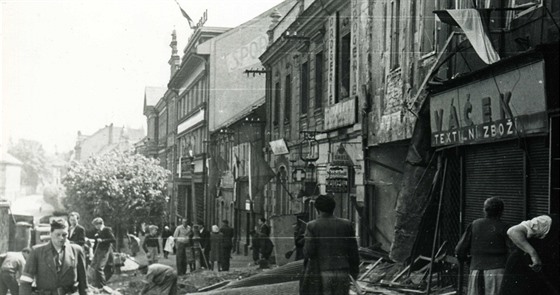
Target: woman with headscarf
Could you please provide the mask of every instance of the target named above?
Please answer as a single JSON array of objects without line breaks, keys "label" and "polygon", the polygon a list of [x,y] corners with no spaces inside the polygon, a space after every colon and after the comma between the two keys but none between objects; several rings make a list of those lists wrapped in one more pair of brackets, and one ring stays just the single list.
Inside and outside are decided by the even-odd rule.
[{"label": "woman with headscarf", "polygon": [[210,234],[210,254],[208,260],[210,264],[209,267],[212,270],[214,270],[214,262],[218,261],[217,269],[218,271],[222,270],[220,268],[219,260],[220,260],[222,244],[223,236],[219,229],[218,225],[213,225],[212,227],[212,231]]}]

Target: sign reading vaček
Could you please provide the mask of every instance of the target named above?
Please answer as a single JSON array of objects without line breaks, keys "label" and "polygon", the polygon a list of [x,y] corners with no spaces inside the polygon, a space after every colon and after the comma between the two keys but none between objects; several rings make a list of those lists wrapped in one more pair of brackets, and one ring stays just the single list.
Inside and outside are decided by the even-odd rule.
[{"label": "sign reading va\u010dek", "polygon": [[430,101],[431,139],[432,146],[440,146],[484,142],[546,131],[547,125],[546,105],[544,79],[544,61],[539,61],[499,75],[454,88],[446,92],[435,94]]}]

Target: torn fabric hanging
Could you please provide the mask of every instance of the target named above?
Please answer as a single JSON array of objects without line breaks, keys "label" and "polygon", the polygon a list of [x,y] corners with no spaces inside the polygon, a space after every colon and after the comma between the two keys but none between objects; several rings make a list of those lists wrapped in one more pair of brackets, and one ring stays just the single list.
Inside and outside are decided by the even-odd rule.
[{"label": "torn fabric hanging", "polygon": [[442,10],[434,11],[440,19],[441,21],[453,26],[457,26],[461,28],[470,42],[478,56],[487,64],[491,64],[500,60],[500,58],[487,35],[482,22],[480,12],[475,9],[455,9],[451,10]]}]

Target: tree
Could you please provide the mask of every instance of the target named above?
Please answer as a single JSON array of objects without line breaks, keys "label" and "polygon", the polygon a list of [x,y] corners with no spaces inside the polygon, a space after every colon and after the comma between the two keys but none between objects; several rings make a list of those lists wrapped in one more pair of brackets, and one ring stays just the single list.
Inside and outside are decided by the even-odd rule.
[{"label": "tree", "polygon": [[114,152],[96,157],[92,157],[82,163],[76,162],[72,163],[63,181],[66,191],[66,197],[63,202],[68,211],[77,211],[82,215],[82,219],[89,225],[89,221],[96,217],[102,217],[106,223],[114,228],[120,242],[127,229],[131,229],[140,220],[149,223],[160,224],[165,216],[165,206],[168,200],[166,193],[166,185],[170,172],[158,165],[158,160],[147,158],[141,155],[124,152]]},{"label": "tree", "polygon": [[36,191],[38,185],[46,183],[51,176],[49,165],[46,154],[40,142],[30,140],[20,139],[17,143],[9,148],[9,153],[16,157],[23,163],[22,176],[21,181],[23,185],[32,187],[34,192]]}]

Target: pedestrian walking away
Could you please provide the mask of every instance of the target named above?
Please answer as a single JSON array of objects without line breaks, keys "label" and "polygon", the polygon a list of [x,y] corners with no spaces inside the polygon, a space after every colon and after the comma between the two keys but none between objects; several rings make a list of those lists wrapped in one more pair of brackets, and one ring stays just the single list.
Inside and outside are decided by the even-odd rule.
[{"label": "pedestrian walking away", "polygon": [[110,227],[104,225],[103,218],[98,217],[93,219],[92,223],[98,231],[95,235],[94,256],[90,267],[91,269],[91,284],[97,288],[103,288],[106,284],[106,280],[105,269],[112,254],[112,245],[116,240],[112,230]]},{"label": "pedestrian walking away", "polygon": [[19,281],[24,269],[25,263],[30,253],[31,249],[26,247],[21,252],[8,252],[4,254],[0,255],[0,295],[6,295],[8,291],[12,294],[16,295],[19,294]]},{"label": "pedestrian walking away", "polygon": [[483,208],[485,217],[474,220],[468,227],[455,248],[456,255],[461,263],[468,263],[470,260],[470,272],[468,284],[468,295],[489,295],[498,294],[503,280],[508,251],[507,225],[500,220],[504,209],[504,204],[502,200],[496,197],[486,199]]},{"label": "pedestrian walking away", "polygon": [[523,222],[508,229],[507,233],[510,239],[517,247],[509,256],[506,264],[504,278],[502,285],[500,294],[505,295],[516,295],[539,294],[556,295],[560,294],[558,279],[560,275],[559,235],[560,231],[559,227],[559,218],[558,214],[553,214],[549,215],[542,215]]},{"label": "pedestrian walking away", "polygon": [[21,282],[19,295],[27,295],[32,294],[31,285],[34,281],[37,289],[37,293],[48,295],[71,294],[77,292],[81,295],[87,294],[88,285],[86,275],[85,257],[81,246],[69,243],[67,239],[68,235],[68,223],[63,218],[58,218],[51,221],[50,238],[52,239],[47,243],[34,246],[28,258],[22,275],[20,279]]},{"label": "pedestrian walking away", "polygon": [[356,279],[359,271],[359,258],[357,242],[352,223],[348,220],[333,216],[336,203],[332,196],[320,195],[315,199],[315,207],[318,214],[318,218],[308,223],[305,235],[304,252],[304,273],[300,283],[300,294],[306,294],[345,295],[349,294],[350,279],[349,275]]},{"label": "pedestrian walking away", "polygon": [[173,295],[177,294],[177,273],[171,266],[155,263],[148,266],[144,265],[140,266],[139,270],[144,274],[146,274],[145,285],[141,292],[142,295]]},{"label": "pedestrian walking away", "polygon": [[146,253],[150,264],[158,262],[158,256],[161,252],[160,248],[159,237],[157,233],[158,227],[154,225],[150,225],[148,228],[149,233],[145,236],[144,242],[142,246],[143,249]]},{"label": "pedestrian walking away", "polygon": [[229,226],[229,220],[222,220],[222,226],[220,230],[223,236],[222,247],[221,255],[220,264],[222,268],[222,271],[229,271],[230,265],[231,253],[233,246],[234,229]]}]

